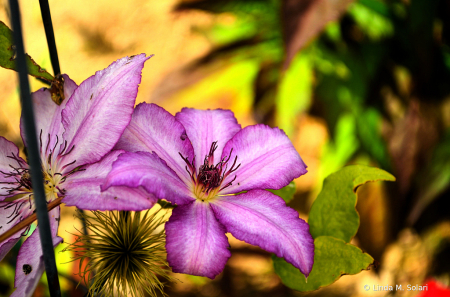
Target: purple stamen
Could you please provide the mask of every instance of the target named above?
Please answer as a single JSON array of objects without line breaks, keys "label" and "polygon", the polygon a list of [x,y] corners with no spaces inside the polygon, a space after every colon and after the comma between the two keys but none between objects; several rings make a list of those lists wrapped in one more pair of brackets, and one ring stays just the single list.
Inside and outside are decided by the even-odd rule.
[{"label": "purple stamen", "polygon": [[[11,214],[12,215],[7,216],[7,218],[10,218],[16,211],[18,203],[14,203],[14,207],[15,207]],[[8,207],[6,208],[4,209],[6,210],[8,208],[10,208]]]},{"label": "purple stamen", "polygon": [[41,128],[39,137],[40,145],[40,152],[42,155],[42,130]]},{"label": "purple stamen", "polygon": [[74,161],[65,165],[61,168],[62,170],[69,166],[74,164],[76,161],[75,159]]},{"label": "purple stamen", "polygon": [[[239,168],[241,164],[239,164],[236,168],[237,156],[235,158],[230,170],[227,171],[228,165],[228,161],[230,160],[233,149],[231,149],[229,156],[224,158],[214,166],[214,153],[218,147],[217,141],[214,141],[211,145],[208,155],[205,156],[203,165],[200,166],[198,175],[196,180],[195,176],[196,170],[195,171],[194,160],[190,163],[187,158],[184,157],[179,153],[181,157],[187,165],[185,168],[195,185],[198,183],[202,184],[202,188],[201,191],[207,194],[212,190],[220,187],[224,179],[229,175],[234,172]],[[236,180],[237,176],[235,176],[233,180],[227,183],[226,185],[219,189],[219,191],[229,186]]]},{"label": "purple stamen", "polygon": [[75,146],[74,144],[69,150],[69,151],[59,155],[62,157],[65,156],[71,153],[73,150]]},{"label": "purple stamen", "polygon": [[64,146],[62,150],[61,149],[61,154],[64,153],[65,149],[66,151],[67,145],[67,140],[64,141]]},{"label": "purple stamen", "polygon": [[50,141],[50,134],[48,134],[48,140],[45,152],[47,152],[49,147]]},{"label": "purple stamen", "polygon": [[220,191],[232,185],[232,181],[233,182],[236,180],[237,176],[235,175],[234,179],[221,188],[220,188],[219,192]]},{"label": "purple stamen", "polygon": [[[196,181],[194,176],[195,172],[195,164],[194,166],[195,159],[195,155],[192,161],[192,163],[190,163],[187,157],[183,157],[181,153],[179,151],[179,154],[183,160],[184,160],[187,165],[188,166],[185,166],[186,171],[187,171],[191,178],[195,185],[196,183]],[[188,168],[189,166],[189,170]]]},{"label": "purple stamen", "polygon": [[20,215],[20,213],[17,213],[11,220],[6,223],[8,224],[12,222],[12,221]]},{"label": "purple stamen", "polygon": [[54,147],[52,151],[52,154],[54,152],[59,141],[58,135],[56,135],[56,141]]}]

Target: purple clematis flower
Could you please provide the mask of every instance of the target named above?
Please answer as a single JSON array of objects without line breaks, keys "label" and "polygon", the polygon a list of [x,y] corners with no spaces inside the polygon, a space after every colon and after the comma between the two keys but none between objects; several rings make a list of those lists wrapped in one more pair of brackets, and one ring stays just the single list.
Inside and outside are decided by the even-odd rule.
[{"label": "purple clematis flower", "polygon": [[127,151],[114,162],[103,189],[113,186],[143,187],[158,198],[167,200],[178,205],[173,211],[170,219],[166,224],[166,245],[168,261],[174,272],[203,276],[214,278],[222,271],[230,254],[226,232],[245,242],[256,245],[285,259],[299,269],[307,277],[313,266],[314,247],[308,224],[301,219],[296,211],[286,206],[284,200],[263,189],[279,189],[287,185],[294,179],[307,172],[306,166],[288,138],[282,130],[264,125],[251,126],[241,129],[232,112],[227,110],[198,110],[185,108],[174,117],[158,105],[142,103],[136,107],[129,125],[115,147]]},{"label": "purple clematis flower", "polygon": [[[46,200],[50,202],[60,197],[64,197],[62,202],[70,206],[74,205],[82,209],[97,210],[141,210],[151,208],[157,200],[142,188],[114,187],[101,193],[100,188],[118,155],[124,151],[111,151],[121,136],[131,118],[144,62],[150,58],[142,54],[137,56],[123,58],[113,63],[106,69],[98,72],[77,86],[67,75],[63,75],[65,99],[60,106],[52,101],[50,91],[44,88],[32,94],[37,123]],[[34,212],[35,207],[28,165],[19,155],[19,149],[11,142],[0,136],[0,235]],[[39,234],[37,228],[23,244],[19,252],[16,269],[15,284],[16,290],[11,296],[31,296],[44,270]],[[59,223],[60,211],[59,206],[50,211],[50,222],[54,246],[63,241],[57,234]],[[27,230],[25,228],[0,244],[0,261]],[[23,129],[21,129],[23,142],[26,145]]]}]

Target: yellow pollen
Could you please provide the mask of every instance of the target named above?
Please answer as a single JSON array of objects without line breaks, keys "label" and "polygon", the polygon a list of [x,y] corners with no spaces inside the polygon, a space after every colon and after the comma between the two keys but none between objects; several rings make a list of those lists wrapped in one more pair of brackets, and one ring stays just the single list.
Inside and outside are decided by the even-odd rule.
[{"label": "yellow pollen", "polygon": [[46,199],[48,202],[52,201],[56,198],[58,198],[58,191],[57,187],[61,179],[59,175],[55,176],[44,172],[44,187],[45,191]]},{"label": "yellow pollen", "polygon": [[218,187],[210,190],[207,194],[204,190],[204,185],[200,184],[202,183],[197,183],[197,185],[193,185],[193,191],[192,191],[196,199],[203,201],[210,201],[214,199],[218,194],[220,188]]}]

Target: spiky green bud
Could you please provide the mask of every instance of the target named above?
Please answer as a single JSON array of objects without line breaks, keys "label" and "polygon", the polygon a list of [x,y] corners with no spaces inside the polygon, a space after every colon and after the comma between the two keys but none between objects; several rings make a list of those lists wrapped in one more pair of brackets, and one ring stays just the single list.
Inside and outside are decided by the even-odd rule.
[{"label": "spiky green bud", "polygon": [[[72,251],[75,255],[72,261],[79,261],[80,276],[89,289],[90,296],[96,296],[100,294],[104,296],[129,296],[143,296],[146,291],[150,296],[156,296],[156,292],[160,291],[164,296],[163,285],[158,277],[173,281],[174,278],[170,276],[170,269],[166,261],[165,240],[164,228],[160,228],[166,221],[165,216],[159,211],[154,212],[148,211],[141,212],[115,211],[102,212],[94,211],[90,214],[78,212],[77,217],[86,220],[87,234],[78,234],[75,242],[66,247],[63,251]],[[83,270],[82,268],[84,262],[88,262]]]}]

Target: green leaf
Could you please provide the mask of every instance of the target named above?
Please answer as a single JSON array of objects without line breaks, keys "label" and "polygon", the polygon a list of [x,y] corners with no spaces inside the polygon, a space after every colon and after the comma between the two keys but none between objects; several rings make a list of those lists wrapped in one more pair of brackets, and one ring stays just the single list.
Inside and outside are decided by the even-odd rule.
[{"label": "green leaf", "polygon": [[215,47],[222,46],[226,46],[234,42],[246,40],[252,38],[256,36],[258,32],[258,23],[251,17],[243,16],[238,18],[232,22],[216,22],[212,27],[202,28],[197,29],[207,37],[210,42],[212,42]]},{"label": "green leaf", "polygon": [[312,205],[308,222],[310,226],[310,232],[314,239],[320,236],[332,236],[343,240],[349,243],[351,239],[356,233],[359,226],[359,216],[355,208],[357,199],[356,193],[356,189],[367,182],[380,180],[395,181],[395,177],[383,170],[376,168],[358,165],[354,165],[345,167],[337,172],[328,176],[324,181],[322,190]]},{"label": "green leaf", "polygon": [[[373,40],[380,40],[380,39],[392,36],[394,33],[394,26],[390,18],[372,9],[367,5],[371,5],[374,1],[368,1],[366,0],[364,4],[358,3],[357,2],[352,4],[349,9],[349,13],[354,19],[360,29],[365,33]],[[383,8],[381,6],[377,10],[382,10]],[[386,13],[387,11],[383,11]]]},{"label": "green leaf", "polygon": [[367,109],[359,111],[355,113],[356,127],[357,133],[363,147],[377,163],[381,165],[380,167],[387,169],[391,167],[389,160],[389,156],[386,145],[386,141],[382,137],[381,132],[382,118],[381,113],[377,110],[373,108],[367,108]]},{"label": "green leaf", "polygon": [[300,291],[310,291],[319,289],[321,287],[326,286],[334,282],[345,274],[349,275],[356,274],[363,270],[366,270],[373,263],[374,259],[369,255],[361,251],[358,247],[346,243],[342,240],[327,236],[321,236],[316,238],[314,242],[315,246],[314,264],[311,272],[306,281],[305,276],[296,268],[282,259],[275,256],[272,256],[276,273],[278,274],[285,285],[293,289]]},{"label": "green leaf", "polygon": [[220,0],[213,1],[203,0],[198,1],[182,2],[175,7],[175,11],[192,10],[192,9],[205,11],[210,12],[217,14],[224,13],[251,14],[260,16],[268,14],[275,14],[272,12],[277,12],[278,1],[245,0],[238,1]]},{"label": "green leaf", "polygon": [[[15,55],[15,50],[13,49],[12,32],[4,23],[0,21],[0,66],[4,68],[9,69],[16,70]],[[27,53],[26,55],[27,65],[29,74],[37,78],[43,79],[52,82],[55,78],[45,70],[40,67]]]},{"label": "green leaf", "polygon": [[295,121],[299,114],[306,111],[310,107],[311,103],[313,76],[311,59],[308,54],[301,52],[296,56],[283,76],[278,87],[278,91],[275,98],[276,106],[276,117],[277,125],[286,132],[287,136],[292,136],[294,131]]},{"label": "green leaf", "polygon": [[357,150],[360,144],[356,135],[356,123],[354,115],[350,113],[344,113],[340,115],[335,127],[334,140],[330,140],[325,144],[321,153],[321,157],[319,171],[319,181],[323,180],[332,173],[343,167],[347,163]]},{"label": "green leaf", "polygon": [[295,184],[296,183],[292,182],[291,183],[281,189],[277,190],[268,189],[268,191],[280,197],[287,203],[289,203],[294,197],[294,196],[296,189]]}]

